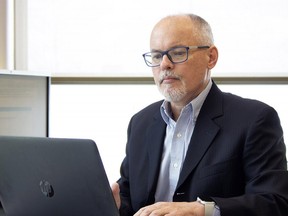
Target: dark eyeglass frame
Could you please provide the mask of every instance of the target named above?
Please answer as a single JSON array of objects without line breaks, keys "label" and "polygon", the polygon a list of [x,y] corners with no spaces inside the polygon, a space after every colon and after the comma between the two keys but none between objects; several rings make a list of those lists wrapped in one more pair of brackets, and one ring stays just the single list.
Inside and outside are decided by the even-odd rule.
[{"label": "dark eyeglass frame", "polygon": [[[148,67],[156,67],[160,66],[161,63],[163,59],[164,55],[167,55],[168,59],[174,64],[182,63],[186,61],[187,61],[188,57],[188,50],[206,49],[208,49],[211,47],[207,45],[202,45],[200,46],[179,46],[171,48],[165,51],[155,51],[149,52],[142,54],[143,57],[145,62]],[[172,50],[178,49],[180,48],[185,48],[186,50],[186,58],[183,60],[175,62],[172,58],[169,53]],[[146,56],[152,56],[152,53],[156,53],[161,54],[161,59],[158,64],[153,65],[153,64],[149,62],[146,58]]]}]

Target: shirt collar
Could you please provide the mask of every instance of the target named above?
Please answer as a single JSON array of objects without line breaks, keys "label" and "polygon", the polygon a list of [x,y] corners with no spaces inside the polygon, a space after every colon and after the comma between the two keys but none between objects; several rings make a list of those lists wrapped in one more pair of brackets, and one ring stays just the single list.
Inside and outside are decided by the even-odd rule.
[{"label": "shirt collar", "polygon": [[[193,119],[195,123],[200,112],[202,106],[212,86],[212,82],[211,78],[208,84],[205,88],[199,95],[183,108],[184,109],[188,106],[192,106],[193,114]],[[170,105],[170,102],[166,100],[164,100],[160,108],[161,115],[166,124],[169,124],[170,119],[172,119],[172,113]]]}]

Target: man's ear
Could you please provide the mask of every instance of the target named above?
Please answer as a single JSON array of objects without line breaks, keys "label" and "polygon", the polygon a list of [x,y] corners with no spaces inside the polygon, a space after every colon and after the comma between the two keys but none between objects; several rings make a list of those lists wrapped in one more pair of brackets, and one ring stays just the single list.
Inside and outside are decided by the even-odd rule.
[{"label": "man's ear", "polygon": [[218,58],[218,50],[215,46],[211,46],[209,49],[209,57],[208,68],[211,69],[216,65]]}]

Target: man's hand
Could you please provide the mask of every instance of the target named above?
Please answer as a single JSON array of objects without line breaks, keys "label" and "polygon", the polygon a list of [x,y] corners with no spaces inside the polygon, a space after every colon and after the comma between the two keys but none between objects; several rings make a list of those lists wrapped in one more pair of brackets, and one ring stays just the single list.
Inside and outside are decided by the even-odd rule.
[{"label": "man's hand", "polygon": [[118,209],[120,209],[121,202],[120,195],[120,191],[119,184],[117,183],[113,183],[111,186],[112,191],[115,201],[116,204]]},{"label": "man's hand", "polygon": [[198,202],[159,202],[152,205],[141,208],[134,216],[165,216],[204,216],[205,214],[205,210],[204,205]]}]

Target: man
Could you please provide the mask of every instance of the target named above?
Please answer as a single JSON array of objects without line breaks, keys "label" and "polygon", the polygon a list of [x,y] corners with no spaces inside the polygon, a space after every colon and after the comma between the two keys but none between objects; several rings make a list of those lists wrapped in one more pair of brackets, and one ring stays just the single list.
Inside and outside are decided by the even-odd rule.
[{"label": "man", "polygon": [[128,127],[128,138],[125,158],[121,166],[121,177],[117,184],[112,185],[114,196],[119,207],[121,215],[134,215],[138,216],[155,215],[186,215],[209,216],[215,215],[228,216],[283,216],[288,214],[288,187],[287,166],[282,128],[276,111],[267,105],[258,101],[246,99],[230,94],[221,92],[211,78],[211,69],[217,64],[218,52],[213,42],[213,38],[209,23],[194,14],[169,16],[159,21],[151,32],[150,47],[151,51],[143,55],[146,64],[152,68],[154,80],[165,100],[150,105],[133,116]]}]

